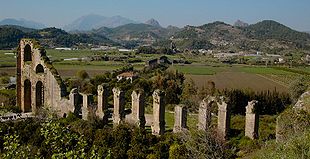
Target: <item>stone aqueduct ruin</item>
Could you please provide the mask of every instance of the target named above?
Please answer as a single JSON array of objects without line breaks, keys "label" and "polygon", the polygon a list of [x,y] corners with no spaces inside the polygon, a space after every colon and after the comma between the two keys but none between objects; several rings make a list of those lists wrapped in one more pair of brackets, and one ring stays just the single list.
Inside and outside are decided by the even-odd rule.
[{"label": "stone aqueduct ruin", "polygon": [[[62,80],[57,71],[53,66],[47,56],[45,51],[35,40],[29,39],[22,39],[20,42],[17,59],[17,103],[23,113],[31,112],[35,112],[42,107],[48,107],[56,112],[60,116],[65,116],[70,112],[81,113],[83,119],[87,120],[90,113],[94,114],[105,122],[109,120],[108,105],[108,86],[104,84],[98,86],[98,103],[93,103],[93,95],[85,94],[80,93],[75,87],[69,94],[68,98],[66,88]],[[152,134],[161,135],[165,133],[165,115],[164,92],[160,90],[155,90],[153,94],[153,115],[151,121],[145,117],[145,105],[144,100],[145,96],[143,90],[136,90],[132,92],[132,112],[128,115],[125,114],[125,101],[124,92],[118,88],[113,88],[114,104],[112,119],[114,124],[119,124],[123,122],[127,122],[135,124],[143,129],[147,123],[151,123]],[[207,131],[211,126],[211,106],[215,103],[218,107],[218,118],[217,131],[219,136],[225,139],[229,131],[230,123],[230,112],[229,107],[225,101],[224,97],[216,98],[212,96],[207,96],[200,104],[198,118],[198,130]],[[246,118],[245,135],[252,139],[258,138],[258,116],[255,112],[255,106],[258,101],[251,101],[246,108]],[[175,121],[173,131],[178,132],[186,130],[187,113],[185,105],[177,105],[175,108]]]}]

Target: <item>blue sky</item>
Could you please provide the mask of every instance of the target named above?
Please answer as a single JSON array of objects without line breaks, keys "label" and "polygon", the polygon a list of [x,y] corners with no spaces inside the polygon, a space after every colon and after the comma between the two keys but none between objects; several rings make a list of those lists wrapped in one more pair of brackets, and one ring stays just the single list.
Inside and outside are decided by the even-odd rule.
[{"label": "blue sky", "polygon": [[23,18],[43,23],[49,26],[61,27],[71,22],[81,16],[91,14],[97,14],[107,16],[111,16],[120,15],[134,20],[143,22],[151,18],[157,19],[163,26],[172,25],[181,26],[188,25],[199,25],[215,21],[223,21],[231,24],[238,19],[250,23],[254,23],[266,19],[272,19],[284,24],[297,30],[304,31],[310,31],[310,0],[2,0],[0,8],[0,19],[9,18]]}]

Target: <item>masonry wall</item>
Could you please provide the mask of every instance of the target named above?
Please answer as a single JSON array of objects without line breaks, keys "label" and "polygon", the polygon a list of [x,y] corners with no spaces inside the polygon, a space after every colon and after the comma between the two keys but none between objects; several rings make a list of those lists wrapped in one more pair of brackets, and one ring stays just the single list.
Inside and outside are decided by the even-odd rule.
[{"label": "masonry wall", "polygon": [[[65,113],[72,110],[74,106],[70,105],[69,99],[63,98],[66,93],[66,91],[61,79],[56,70],[55,70],[45,54],[45,50],[41,48],[39,44],[35,40],[29,39],[22,39],[19,46],[19,53],[17,57],[17,97],[18,95],[17,102],[18,106],[21,108],[22,112],[35,112],[41,107],[50,107],[60,115],[62,116]],[[42,98],[38,97],[37,86],[37,82],[42,82],[43,88],[43,92],[41,92]],[[31,94],[26,90],[25,92],[25,82],[26,80],[31,82],[30,89]],[[38,72],[37,69],[39,65],[43,68],[43,72]],[[38,105],[38,99],[42,99],[42,105]],[[28,49],[30,45],[30,52],[28,52]],[[31,101],[29,105],[27,101]],[[30,96],[30,99],[27,97]]]}]

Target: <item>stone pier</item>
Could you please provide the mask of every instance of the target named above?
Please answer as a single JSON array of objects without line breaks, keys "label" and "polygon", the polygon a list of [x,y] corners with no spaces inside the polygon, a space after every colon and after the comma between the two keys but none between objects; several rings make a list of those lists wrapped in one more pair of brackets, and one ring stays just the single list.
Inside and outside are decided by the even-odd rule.
[{"label": "stone pier", "polygon": [[140,128],[144,128],[146,122],[144,112],[145,114],[145,98],[144,91],[142,90],[134,90],[132,93],[132,121],[140,127]]},{"label": "stone pier", "polygon": [[259,120],[259,116],[256,110],[256,106],[258,102],[254,100],[247,103],[249,104],[246,107],[246,114],[245,131],[245,136],[246,136],[252,139],[257,139],[258,137]]},{"label": "stone pier", "polygon": [[230,129],[230,110],[227,104],[224,99],[224,97],[220,97],[220,101],[218,103],[217,101],[218,109],[218,135],[223,139],[227,139],[227,136]]},{"label": "stone pier", "polygon": [[83,99],[82,114],[82,119],[84,120],[88,120],[88,119],[90,112],[93,108],[92,109],[93,99],[93,95],[83,94],[82,93]]},{"label": "stone pier", "polygon": [[69,95],[69,99],[72,106],[74,106],[74,110],[72,111],[76,114],[79,114],[81,107],[82,101],[81,97],[82,98],[80,94],[79,93],[77,88],[73,88],[75,89],[72,89]]},{"label": "stone pier", "polygon": [[119,124],[124,121],[125,117],[125,93],[118,88],[113,88],[113,91],[112,89],[114,96],[114,105],[113,122],[115,124]]},{"label": "stone pier", "polygon": [[157,89],[157,90],[154,91],[153,96],[153,122],[151,127],[152,129],[152,134],[157,135],[163,135],[165,131],[165,113],[164,96],[164,92],[161,92],[163,91]]},{"label": "stone pier", "polygon": [[187,111],[184,105],[179,105],[175,106],[175,119],[174,117],[175,121],[174,124],[173,132],[180,132],[186,129],[187,129]]},{"label": "stone pier", "polygon": [[207,96],[206,98],[202,100],[199,107],[198,122],[198,129],[200,130],[207,131],[208,129],[211,125],[211,106],[213,102],[214,104],[215,98],[211,96]]},{"label": "stone pier", "polygon": [[100,85],[98,85],[98,90],[97,88],[98,96],[98,102],[96,110],[96,116],[100,117],[99,118],[99,119],[103,119],[104,121],[108,120],[108,113],[107,115],[108,107],[108,95],[109,95],[107,86],[104,84]]}]

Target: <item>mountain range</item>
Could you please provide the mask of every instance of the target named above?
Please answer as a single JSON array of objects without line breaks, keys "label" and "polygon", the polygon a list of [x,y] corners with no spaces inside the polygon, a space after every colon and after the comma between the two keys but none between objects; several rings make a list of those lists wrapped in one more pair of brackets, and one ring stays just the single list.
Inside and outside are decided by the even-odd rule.
[{"label": "mountain range", "polygon": [[42,46],[49,48],[62,47],[71,47],[78,46],[83,47],[83,45],[88,46],[88,44],[99,45],[121,45],[107,38],[106,36],[97,34],[89,33],[69,33],[63,30],[56,28],[33,29],[26,28],[18,26],[12,26],[6,25],[4,26],[0,26],[0,49],[11,49],[17,47],[19,42],[21,38],[33,38],[38,39]]},{"label": "mountain range", "polygon": [[310,50],[310,35],[306,33],[296,31],[286,26],[275,21],[269,20],[265,20],[254,24],[252,24],[247,27],[237,27],[221,22],[215,22],[207,24],[200,26],[188,26],[184,28],[178,32],[174,35],[172,40],[175,41],[176,45],[184,48],[195,49],[203,48],[206,49],[215,48],[223,50],[255,50],[280,52],[284,50],[301,48],[305,49]]},{"label": "mountain range", "polygon": [[26,28],[41,29],[46,28],[46,26],[44,24],[32,21],[31,21],[24,19],[16,19],[9,18],[5,19],[4,18],[1,22],[0,20],[0,25],[12,25],[21,26]]},{"label": "mountain range", "polygon": [[121,25],[119,23],[113,27],[100,27],[87,31],[77,31],[69,33],[63,30],[55,28],[37,29],[32,29],[14,25],[6,25],[0,27],[0,49],[16,47],[20,38],[26,37],[39,39],[46,47],[68,47],[92,44],[97,45],[116,45],[128,48],[134,48],[143,45],[151,45],[155,47],[169,47],[173,42],[179,50],[188,49],[192,50],[201,49],[211,49],[235,51],[259,50],[274,53],[282,53],[294,49],[298,49],[310,51],[310,34],[296,31],[284,25],[272,20],[266,20],[253,24],[249,25],[241,21],[237,21],[234,25],[227,24],[219,21],[198,26],[186,26],[182,28],[171,26],[164,28],[154,18],[144,23],[132,23]]},{"label": "mountain range", "polygon": [[64,27],[64,30],[69,31],[74,31],[78,30],[79,31],[89,31],[93,29],[97,29],[101,27],[105,27],[112,28],[132,23],[133,24],[140,23],[133,20],[119,16],[108,17],[99,15],[92,14],[90,15],[82,16]]}]

